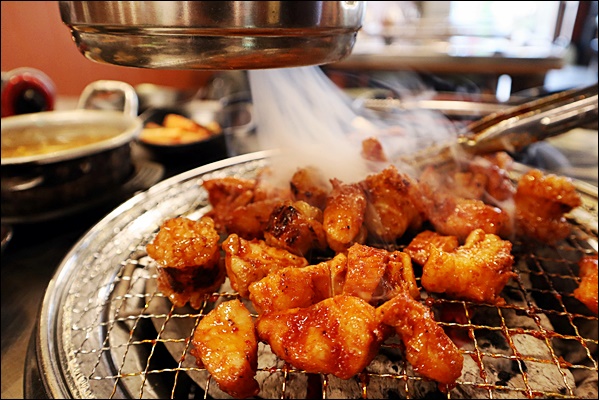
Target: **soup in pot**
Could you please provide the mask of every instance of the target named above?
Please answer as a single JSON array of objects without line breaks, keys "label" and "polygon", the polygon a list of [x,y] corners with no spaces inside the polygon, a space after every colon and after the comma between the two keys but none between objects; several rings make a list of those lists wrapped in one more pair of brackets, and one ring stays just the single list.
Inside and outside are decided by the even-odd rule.
[{"label": "soup in pot", "polygon": [[82,124],[53,125],[16,127],[8,129],[2,131],[1,150],[1,158],[7,158],[28,157],[65,151],[90,145],[114,138],[124,131],[120,128],[115,126],[100,126],[93,124]]}]

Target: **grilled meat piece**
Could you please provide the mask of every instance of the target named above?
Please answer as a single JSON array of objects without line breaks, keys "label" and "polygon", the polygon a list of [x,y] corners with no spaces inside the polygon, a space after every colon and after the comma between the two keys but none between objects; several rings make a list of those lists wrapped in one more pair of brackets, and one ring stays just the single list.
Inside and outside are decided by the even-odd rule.
[{"label": "grilled meat piece", "polygon": [[204,295],[211,293],[219,287],[225,280],[225,271],[220,262],[219,235],[215,227],[214,221],[209,217],[205,216],[196,221],[183,217],[179,217],[166,220],[161,226],[154,240],[146,246],[147,254],[158,263],[158,276],[157,283],[158,287],[170,300],[176,306],[182,306],[189,302],[192,307],[198,309],[201,305]]},{"label": "grilled meat piece", "polygon": [[364,159],[369,161],[378,162],[387,162],[388,159],[382,146],[378,138],[374,137],[370,137],[362,140],[362,147],[361,154]]},{"label": "grilled meat piece", "polygon": [[257,370],[258,342],[255,326],[251,314],[241,301],[234,299],[220,304],[201,319],[193,335],[191,354],[196,357],[196,362],[199,367],[205,367],[217,383],[220,389],[236,398],[245,398],[257,395],[259,391],[259,385],[255,378]]},{"label": "grilled meat piece", "polygon": [[148,255],[162,265],[173,268],[183,268],[199,266],[212,267],[218,260],[220,255],[218,242],[219,236],[215,229],[214,222],[210,217],[203,217],[197,221],[182,217],[165,220],[155,238],[147,247]]},{"label": "grilled meat piece", "polygon": [[356,296],[375,306],[389,299],[399,292],[406,291],[416,298],[420,296],[410,258],[407,254],[397,251],[393,252],[365,245],[355,244],[347,251],[347,272],[343,289],[344,294]]},{"label": "grilled meat piece", "polygon": [[580,259],[579,264],[580,272],[579,270],[580,283],[573,293],[574,297],[582,303],[595,314],[598,314],[598,259],[597,254],[593,256],[585,256]]},{"label": "grilled meat piece", "polygon": [[442,168],[435,166],[427,166],[421,174],[418,180],[421,185],[426,185],[431,188],[457,197],[464,198],[482,200],[485,192],[485,186],[487,182],[487,177],[484,173],[460,170],[457,165],[453,164]]},{"label": "grilled meat piece", "polygon": [[366,227],[363,225],[367,202],[365,193],[359,184],[345,184],[337,179],[331,179],[332,189],[327,199],[323,214],[323,225],[326,235],[328,246],[337,253],[345,251],[354,243],[365,243],[368,233]]},{"label": "grilled meat piece", "polygon": [[463,161],[459,164],[450,164],[442,166],[427,166],[419,177],[419,182],[435,189],[463,198],[482,200],[489,204],[510,200],[515,192],[515,186],[507,174],[507,169],[514,160],[505,152],[476,156],[467,161]]},{"label": "grilled meat piece", "polygon": [[244,239],[236,234],[231,234],[223,241],[222,245],[225,255],[224,259],[226,271],[231,283],[232,288],[245,298],[249,297],[249,285],[267,276],[272,271],[290,266],[297,267],[303,267],[308,265],[308,261],[303,257],[298,256],[287,251],[287,250],[267,245],[265,241],[257,239],[249,240]]},{"label": "grilled meat piece", "polygon": [[264,235],[265,240],[268,245],[280,248],[302,257],[308,256],[312,249],[323,250],[327,249],[326,235],[322,225],[323,217],[322,210],[303,201],[286,201],[274,208],[271,214]]},{"label": "grilled meat piece", "polygon": [[358,297],[346,295],[339,295],[322,301],[306,308],[295,308],[263,314],[259,316],[256,324],[259,338],[269,344],[273,352],[280,358],[296,368],[313,373],[332,374],[342,379],[348,379],[360,372],[369,364],[376,355],[381,344],[388,334],[388,330],[377,321],[374,307]]},{"label": "grilled meat piece", "polygon": [[276,207],[281,203],[280,199],[273,198],[252,202],[246,205],[241,205],[232,210],[227,220],[226,230],[230,234],[234,233],[247,240],[256,239],[264,239],[264,232],[268,224],[271,214]]},{"label": "grilled meat piece", "polygon": [[410,243],[404,248],[404,252],[408,254],[414,262],[422,266],[425,264],[430,254],[429,245],[433,244],[438,249],[445,252],[453,252],[459,245],[457,237],[453,236],[445,236],[429,230],[425,230],[414,237]]},{"label": "grilled meat piece", "polygon": [[365,216],[365,223],[369,233],[372,237],[385,242],[392,242],[401,237],[408,229],[417,230],[422,225],[422,218],[414,204],[410,192],[410,186],[415,183],[406,174],[400,174],[396,167],[392,165],[378,173],[369,175],[362,183],[368,201]]},{"label": "grilled meat piece", "polygon": [[516,187],[509,177],[507,171],[514,161],[509,154],[505,152],[497,152],[475,157],[468,165],[468,169],[474,173],[481,173],[486,177],[485,186],[485,195],[482,199],[487,201],[500,202],[512,199],[515,192]]},{"label": "grilled meat piece", "polygon": [[463,243],[468,235],[475,229],[481,229],[486,233],[493,234],[504,237],[509,234],[510,220],[507,212],[497,207],[485,203],[481,200],[458,197],[445,191],[439,191],[435,188],[426,184],[422,184],[413,190],[415,202],[427,220],[431,223],[438,234],[449,236],[456,236],[459,242]]},{"label": "grilled meat piece", "polygon": [[476,229],[467,237],[465,244],[450,252],[442,251],[433,244],[429,245],[430,256],[424,265],[421,282],[426,291],[437,293],[444,293],[452,297],[481,303],[504,304],[504,300],[500,295],[508,280],[516,275],[512,270],[514,258],[511,253],[512,243],[492,234],[487,234],[481,229]]},{"label": "grilled meat piece", "polygon": [[347,269],[347,256],[343,253],[339,253],[332,259],[317,264],[304,267],[287,267],[270,272],[267,276],[249,286],[250,299],[258,313],[263,313],[299,307],[307,307],[325,299],[341,293]]},{"label": "grilled meat piece", "polygon": [[430,309],[414,299],[406,292],[400,292],[394,297],[380,306],[376,310],[377,318],[383,323],[393,327],[405,346],[407,360],[418,374],[446,385],[454,384],[461,375],[464,360],[457,347],[436,322]]},{"label": "grilled meat piece", "polygon": [[254,307],[259,314],[299,307],[307,307],[327,298],[331,297],[331,287],[330,270],[327,264],[325,262],[300,268],[288,267],[272,272],[262,279],[249,285],[250,299]]},{"label": "grilled meat piece", "polygon": [[519,181],[514,199],[516,212],[515,219],[517,234],[551,244],[563,239],[570,234],[571,228],[564,214],[581,205],[582,201],[571,179],[553,174],[546,174],[534,168],[522,176]]},{"label": "grilled meat piece", "polygon": [[293,201],[303,201],[313,206],[323,210],[326,204],[326,199],[331,189],[331,185],[324,177],[321,171],[312,165],[307,167],[299,168],[292,176],[289,183]]},{"label": "grilled meat piece", "polygon": [[208,191],[208,198],[212,208],[207,214],[215,221],[215,226],[220,233],[227,233],[227,229],[232,211],[238,207],[246,205],[253,201],[254,191],[257,183],[254,179],[244,179],[228,176],[223,178],[206,179],[201,185]]}]

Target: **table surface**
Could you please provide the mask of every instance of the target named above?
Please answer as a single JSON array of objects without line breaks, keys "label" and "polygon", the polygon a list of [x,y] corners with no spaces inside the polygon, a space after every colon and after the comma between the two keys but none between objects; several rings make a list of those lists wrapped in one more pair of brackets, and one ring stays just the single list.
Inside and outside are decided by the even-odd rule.
[{"label": "table surface", "polygon": [[[13,238],[2,252],[1,294],[2,298],[2,324],[1,339],[2,345],[1,398],[24,398],[23,382],[26,354],[46,287],[52,278],[56,269],[68,252],[82,236],[123,200],[117,200],[113,203],[108,203],[83,213],[45,222],[13,225]],[[597,131],[578,129],[551,140],[571,162],[562,172],[570,173],[597,186]],[[163,178],[167,178],[189,168],[184,165],[167,166]],[[146,157],[143,153],[133,153],[137,157]]]}]

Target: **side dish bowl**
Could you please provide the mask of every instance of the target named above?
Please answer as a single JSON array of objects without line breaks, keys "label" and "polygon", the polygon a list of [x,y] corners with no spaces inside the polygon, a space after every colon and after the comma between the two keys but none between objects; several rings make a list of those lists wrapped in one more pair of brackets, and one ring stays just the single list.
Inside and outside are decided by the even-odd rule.
[{"label": "side dish bowl", "polygon": [[[152,159],[167,164],[185,164],[190,166],[198,166],[222,159],[227,157],[227,146],[222,125],[222,115],[221,108],[218,102],[208,101],[193,101],[180,106],[150,108],[140,115],[143,122],[143,128],[137,141],[140,146],[147,151]],[[193,125],[192,130],[196,128],[202,131],[201,133],[188,131],[184,128],[185,124]],[[166,122],[172,117],[176,119],[175,123]]]}]

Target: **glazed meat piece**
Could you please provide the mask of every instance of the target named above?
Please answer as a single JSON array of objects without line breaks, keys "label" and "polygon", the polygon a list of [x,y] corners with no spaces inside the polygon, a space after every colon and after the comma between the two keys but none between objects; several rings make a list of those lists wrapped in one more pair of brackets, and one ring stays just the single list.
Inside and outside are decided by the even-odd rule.
[{"label": "glazed meat piece", "polygon": [[473,159],[476,161],[480,158],[487,160],[493,166],[505,172],[506,172],[511,168],[514,163],[513,159],[507,152],[503,151],[497,151],[492,153],[488,153],[480,156],[477,156]]},{"label": "glazed meat piece", "polygon": [[508,175],[506,168],[509,168],[513,160],[507,153],[501,152],[480,156],[476,156],[460,165],[450,164],[443,166],[427,166],[419,177],[419,182],[430,187],[435,191],[440,191],[462,198],[481,200],[488,204],[493,204],[512,199],[515,192],[515,187]]},{"label": "glazed meat piece", "polygon": [[353,243],[365,243],[367,236],[367,232],[366,228],[363,224],[367,202],[365,194],[359,184],[345,184],[337,179],[331,179],[332,189],[327,199],[326,206],[323,212],[323,225],[326,235],[328,246],[337,253],[346,251]]},{"label": "glazed meat piece", "polygon": [[262,279],[249,285],[250,299],[254,307],[259,314],[299,307],[307,307],[331,296],[330,268],[324,263],[299,268],[289,267],[272,272]]},{"label": "glazed meat piece", "polygon": [[249,285],[267,276],[272,271],[287,267],[303,267],[308,265],[308,261],[304,258],[291,253],[286,250],[267,245],[265,241],[257,239],[250,240],[246,240],[240,237],[236,234],[231,234],[222,242],[222,248],[225,254],[224,258],[225,262],[226,272],[230,280],[232,288],[238,292],[244,298],[249,298]]},{"label": "glazed meat piece", "polygon": [[508,280],[516,275],[512,270],[514,258],[511,253],[512,243],[495,235],[486,233],[480,229],[476,229],[468,236],[464,244],[451,252],[445,252],[439,249],[433,244],[429,245],[430,254],[423,268],[421,283],[425,290],[435,293],[445,293],[451,297],[481,303],[488,303],[498,305],[506,303],[500,295]]},{"label": "glazed meat piece", "polygon": [[438,234],[449,236],[456,236],[459,242],[463,243],[467,236],[475,229],[481,229],[487,233],[505,237],[509,235],[510,229],[510,221],[508,213],[497,207],[486,204],[481,200],[458,197],[443,191],[437,191],[432,187],[425,184],[413,189],[413,197],[418,207],[432,225]]},{"label": "glazed meat piece", "polygon": [[453,175],[451,183],[453,188],[453,192],[456,196],[465,198],[482,200],[485,194],[485,189],[488,179],[486,175],[482,173],[468,171],[464,172],[458,171]]},{"label": "glazed meat piece", "polygon": [[406,252],[394,251],[389,254],[387,267],[381,283],[382,291],[380,297],[383,302],[401,292],[407,292],[413,299],[420,299],[420,292],[418,288],[410,256]]},{"label": "glazed meat piece", "polygon": [[322,301],[306,308],[296,308],[259,315],[257,322],[257,329],[259,338],[269,344],[273,352],[280,358],[296,368],[313,373],[332,374],[342,379],[348,379],[363,370],[375,357],[382,342],[386,337],[387,330],[377,321],[374,307],[356,296],[340,295]]},{"label": "glazed meat piece", "polygon": [[179,217],[166,220],[161,226],[154,240],[146,246],[147,254],[158,263],[157,271],[158,275],[157,282],[159,290],[165,294],[175,306],[182,306],[189,302],[192,308],[198,309],[203,301],[206,294],[212,293],[225,281],[225,271],[219,262],[220,258],[219,235],[211,218],[205,216],[196,221],[183,217]]},{"label": "glazed meat piece", "polygon": [[346,280],[347,274],[347,255],[344,253],[338,253],[330,260],[326,261],[327,267],[328,265],[330,271],[331,287],[331,296],[335,296],[343,293],[343,288]]},{"label": "glazed meat piece", "polygon": [[[225,176],[227,177],[219,178],[207,179],[203,181],[202,186],[207,190],[210,202],[215,209],[222,205],[230,206],[232,203],[234,207],[240,204],[247,204],[253,196],[253,190],[255,189],[257,182],[253,179],[244,179],[231,176]],[[236,203],[235,202],[240,196],[245,195],[250,192],[252,196]]]},{"label": "glazed meat piece", "polygon": [[299,256],[307,256],[312,249],[323,250],[327,248],[326,235],[322,226],[323,216],[322,211],[318,208],[310,205],[303,201],[286,201],[275,207],[271,215],[264,234],[265,241],[268,245],[284,249]]},{"label": "glazed meat piece", "polygon": [[203,217],[196,221],[183,217],[176,217],[165,221],[161,226],[154,240],[147,246],[148,254],[161,265],[181,269],[191,266],[201,266],[212,267],[218,260],[220,254],[218,244],[219,236],[214,227],[214,221],[209,217]]},{"label": "glazed meat piece", "polygon": [[428,166],[424,169],[419,178],[420,184],[426,185],[436,191],[440,191],[461,198],[481,200],[488,204],[493,204],[512,199],[515,192],[515,187],[508,175],[507,170],[514,160],[505,152],[498,152],[474,157],[467,162],[463,162],[459,165],[455,164],[449,164],[442,166]]},{"label": "glazed meat piece", "polygon": [[299,307],[307,307],[337,294],[341,294],[343,284],[345,277],[347,258],[343,253],[339,253],[332,259],[317,264],[304,267],[288,267],[270,272],[266,277],[249,285],[250,299],[259,314]]},{"label": "glazed meat piece", "polygon": [[439,250],[446,252],[453,252],[459,245],[457,237],[453,236],[445,236],[429,230],[425,230],[416,235],[404,250],[411,258],[413,261],[422,266],[425,264],[430,254],[429,245],[432,244]]},{"label": "glazed meat piece", "polygon": [[487,179],[486,175],[482,173],[475,173],[471,171],[460,171],[455,163],[448,166],[441,167],[435,166],[427,166],[421,174],[418,181],[421,185],[425,185],[437,191],[441,191],[449,195],[464,198],[481,200],[484,196]]},{"label": "glazed meat piece", "polygon": [[407,254],[399,252],[390,252],[386,250],[359,244],[355,244],[347,251],[347,271],[343,290],[344,294],[356,296],[373,305],[377,305],[381,302],[389,299],[399,292],[406,291],[416,298],[420,296],[410,258]]},{"label": "glazed meat piece", "polygon": [[485,189],[485,196],[483,200],[490,202],[504,201],[512,199],[515,192],[515,186],[509,177],[507,172],[513,163],[513,159],[505,152],[496,152],[481,156],[477,156],[470,162],[468,167],[471,172],[483,174],[486,178]]},{"label": "glazed meat piece", "polygon": [[244,205],[239,206],[232,210],[228,219],[226,229],[229,234],[234,233],[247,240],[256,239],[264,239],[264,231],[268,225],[269,218],[275,207],[281,203],[281,200],[274,198],[254,202]]},{"label": "glazed meat piece", "polygon": [[418,373],[425,377],[446,385],[453,385],[461,375],[464,360],[457,347],[436,322],[430,309],[414,299],[406,292],[402,292],[380,306],[375,311],[380,322],[393,327],[405,346],[407,360]]},{"label": "glazed meat piece", "polygon": [[365,223],[369,233],[376,239],[387,242],[392,242],[401,237],[409,229],[415,230],[421,227],[422,218],[412,201],[410,193],[410,187],[414,182],[406,175],[400,174],[395,166],[391,165],[380,172],[368,176],[362,183],[368,202],[365,215]]},{"label": "glazed meat piece", "polygon": [[258,340],[253,319],[247,308],[237,298],[220,304],[201,319],[193,335],[191,354],[195,356],[199,367],[205,367],[222,390],[235,398],[245,398],[257,395],[259,391],[259,385],[255,378],[257,370],[257,358]]},{"label": "glazed meat piece", "polygon": [[544,174],[541,170],[533,169],[522,176],[519,181],[514,199],[516,211],[515,217],[517,233],[525,237],[530,237],[542,242],[554,243],[567,237],[570,233],[571,228],[564,214],[581,205],[581,198],[572,182],[569,178],[550,174]]},{"label": "glazed meat piece", "polygon": [[379,162],[384,162],[388,161],[388,160],[381,143],[378,139],[379,138],[371,137],[362,141],[362,149],[361,154],[363,158],[370,161]]},{"label": "glazed meat piece", "polygon": [[477,229],[481,229],[486,233],[504,237],[509,235],[510,229],[510,222],[508,214],[500,208],[489,205],[479,200],[447,197],[434,205],[439,207],[429,214],[432,224],[440,234],[456,236],[460,242],[464,241],[471,231]]},{"label": "glazed meat piece", "polygon": [[252,179],[243,179],[230,176],[204,180],[202,186],[208,191],[208,198],[212,208],[207,214],[215,221],[215,225],[218,231],[222,233],[227,233],[227,227],[230,220],[231,214],[237,207],[246,205],[253,201],[254,194],[254,190],[256,186],[256,181]]},{"label": "glazed meat piece", "polygon": [[597,255],[592,256],[583,256],[579,262],[579,269],[580,285],[574,290],[573,295],[577,299],[593,312],[594,314],[598,314],[598,259]]},{"label": "glazed meat piece", "polygon": [[357,244],[355,244],[348,249],[347,255],[348,259],[346,280],[343,289],[343,293],[349,295],[356,296],[369,303],[378,301],[378,298],[374,297],[377,289],[380,285],[387,267],[388,254],[388,250]]},{"label": "glazed meat piece", "polygon": [[268,167],[264,167],[257,172],[256,181],[256,186],[254,190],[254,200],[255,202],[272,199],[283,200],[292,200],[292,196],[289,185],[287,181],[281,181],[281,179],[276,177],[272,169]]},{"label": "glazed meat piece", "polygon": [[267,170],[260,170],[256,179],[245,179],[234,177],[227,177],[204,180],[203,186],[208,192],[210,204],[213,208],[206,214],[214,219],[218,232],[228,234],[235,233],[246,239],[264,239],[263,234],[273,209],[284,200],[290,199],[290,192],[268,181],[270,175]]},{"label": "glazed meat piece", "polygon": [[331,185],[325,178],[321,171],[312,165],[307,167],[299,168],[292,176],[289,182],[293,200],[296,201],[303,201],[313,206],[323,210],[326,204],[326,199],[331,189]]}]

